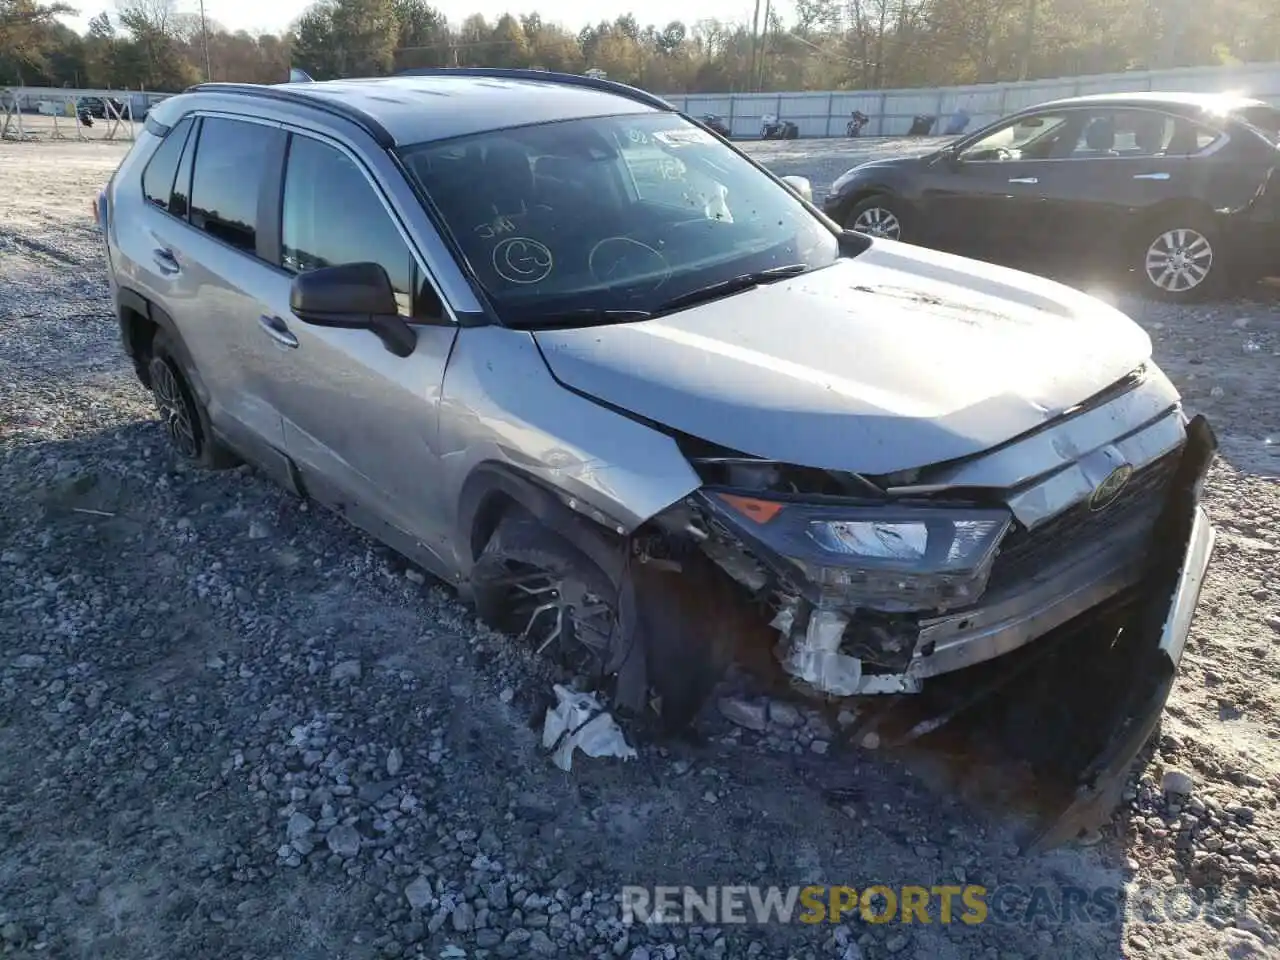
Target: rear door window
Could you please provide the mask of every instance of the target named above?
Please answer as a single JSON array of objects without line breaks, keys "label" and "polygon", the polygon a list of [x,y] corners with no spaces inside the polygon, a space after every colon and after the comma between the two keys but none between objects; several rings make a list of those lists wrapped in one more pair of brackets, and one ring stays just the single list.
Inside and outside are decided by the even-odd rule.
[{"label": "rear door window", "polygon": [[185,144],[193,124],[192,118],[186,117],[170,130],[145,167],[142,178],[144,195],[149,203],[163,210],[170,210],[175,178]]},{"label": "rear door window", "polygon": [[1174,116],[1150,110],[1091,110],[1084,116],[1077,142],[1069,156],[1074,159],[1118,157],[1140,158],[1162,156],[1167,153],[1178,128],[1178,121]]},{"label": "rear door window", "polygon": [[255,123],[206,116],[201,125],[194,162],[190,202],[190,222],[197,228],[233,247],[251,254],[257,253],[258,207],[265,158],[273,156],[276,139],[283,135],[279,129]]}]

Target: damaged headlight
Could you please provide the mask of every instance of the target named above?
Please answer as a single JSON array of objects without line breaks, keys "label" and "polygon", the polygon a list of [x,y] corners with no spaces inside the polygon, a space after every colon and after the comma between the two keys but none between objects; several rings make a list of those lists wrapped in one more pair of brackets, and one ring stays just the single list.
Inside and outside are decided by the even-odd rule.
[{"label": "damaged headlight", "polygon": [[856,606],[892,612],[947,609],[975,602],[984,591],[999,544],[1012,523],[1008,511],[976,508],[944,508],[927,506],[818,504],[717,492],[706,493],[704,503],[763,560],[785,575],[788,567],[802,574],[824,605]]},{"label": "damaged headlight", "polygon": [[913,520],[845,520],[811,521],[806,532],[820,547],[829,552],[859,558],[886,569],[916,570],[926,567],[940,571],[965,568],[991,551],[1010,524],[1007,515],[984,518]]}]

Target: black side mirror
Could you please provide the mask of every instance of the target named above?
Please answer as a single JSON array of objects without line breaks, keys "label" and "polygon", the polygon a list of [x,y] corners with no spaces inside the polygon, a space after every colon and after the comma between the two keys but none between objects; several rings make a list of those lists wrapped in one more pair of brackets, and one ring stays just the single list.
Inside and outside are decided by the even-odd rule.
[{"label": "black side mirror", "polygon": [[302,321],[312,325],[351,329],[368,329],[379,337],[390,352],[401,357],[409,357],[416,345],[416,333],[400,316],[393,288],[384,268],[376,263],[360,262],[321,268],[297,275],[293,280],[290,297],[290,309]]}]

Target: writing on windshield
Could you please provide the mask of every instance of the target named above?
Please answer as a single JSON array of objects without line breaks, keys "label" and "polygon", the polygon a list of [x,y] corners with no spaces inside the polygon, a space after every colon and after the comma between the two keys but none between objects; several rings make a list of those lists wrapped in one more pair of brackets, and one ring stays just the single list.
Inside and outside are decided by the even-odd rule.
[{"label": "writing on windshield", "polygon": [[576,315],[608,310],[646,311],[690,291],[738,276],[785,265],[826,266],[838,256],[837,236],[790,192],[709,133],[671,113],[580,119],[504,130],[403,150],[405,165],[434,204],[492,303],[509,318],[559,311]]}]

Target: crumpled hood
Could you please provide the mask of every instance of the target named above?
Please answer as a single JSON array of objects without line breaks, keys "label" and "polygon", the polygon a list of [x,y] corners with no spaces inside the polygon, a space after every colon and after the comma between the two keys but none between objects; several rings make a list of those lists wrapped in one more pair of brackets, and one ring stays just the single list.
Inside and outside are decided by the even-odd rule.
[{"label": "crumpled hood", "polygon": [[1040,426],[1123,378],[1151,356],[1148,334],[1120,312],[1098,300],[1040,277],[899,243],[877,240],[864,254],[817,271],[649,321],[534,333],[555,378],[577,391],[685,433],[743,453],[799,465],[877,475],[974,455]]}]

